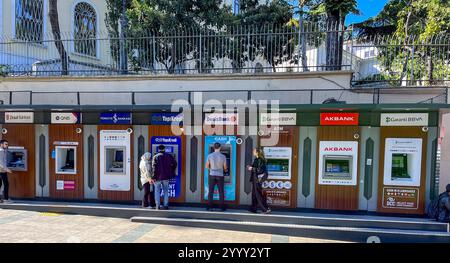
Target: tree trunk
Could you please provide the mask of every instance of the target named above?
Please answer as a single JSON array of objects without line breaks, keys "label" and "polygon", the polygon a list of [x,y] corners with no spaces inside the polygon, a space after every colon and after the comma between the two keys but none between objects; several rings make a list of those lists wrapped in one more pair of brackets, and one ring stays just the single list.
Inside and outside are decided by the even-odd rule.
[{"label": "tree trunk", "polygon": [[338,24],[340,20],[340,11],[331,11],[327,13],[327,27],[326,50],[326,71],[340,70],[342,57],[340,57],[341,49],[342,49],[338,28]]},{"label": "tree trunk", "polygon": [[300,43],[301,47],[301,61],[303,72],[309,72],[308,66],[307,65],[306,46],[305,36],[303,22],[303,4],[301,4],[300,9],[299,25],[299,29],[301,33]]},{"label": "tree trunk", "polygon": [[69,57],[68,59],[67,53],[63,44],[61,40],[61,36],[59,22],[57,4],[57,0],[49,0],[49,15],[50,23],[52,28],[52,32],[54,39],[55,45],[59,53],[61,62],[61,75],[68,75],[69,71],[68,70],[68,63]]}]

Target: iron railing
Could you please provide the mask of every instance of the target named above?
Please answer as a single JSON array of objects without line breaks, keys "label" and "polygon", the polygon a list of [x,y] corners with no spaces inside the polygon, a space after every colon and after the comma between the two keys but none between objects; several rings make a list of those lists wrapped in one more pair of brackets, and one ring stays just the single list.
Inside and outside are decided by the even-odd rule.
[{"label": "iron railing", "polygon": [[[345,28],[339,25],[306,24],[302,27],[266,25],[261,27],[241,26],[220,29],[210,28],[195,30],[187,28],[163,34],[150,31],[121,37],[99,32],[95,38],[74,38],[72,34],[61,34],[61,40],[55,41],[52,34],[45,35],[43,40],[35,41],[25,41],[5,36],[0,41],[0,74],[4,76],[59,76],[67,74],[73,76],[150,75],[192,74],[257,74],[285,72],[299,73],[304,72],[353,70],[352,82],[353,86],[425,86],[448,85],[450,80],[450,36],[438,36],[428,39],[419,39],[413,36],[401,41],[393,37],[357,38],[351,28]],[[61,57],[55,44],[61,42],[67,52],[67,57]],[[62,66],[62,61],[67,63],[67,68]]]}]

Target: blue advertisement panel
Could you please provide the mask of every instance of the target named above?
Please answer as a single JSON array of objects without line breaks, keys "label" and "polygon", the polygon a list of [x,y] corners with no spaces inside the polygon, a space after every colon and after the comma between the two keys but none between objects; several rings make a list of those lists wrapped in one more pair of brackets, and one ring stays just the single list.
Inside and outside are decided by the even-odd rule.
[{"label": "blue advertisement panel", "polygon": [[178,125],[182,124],[183,120],[183,113],[153,113],[151,116],[151,124],[154,125]]},{"label": "blue advertisement panel", "polygon": [[[225,177],[224,193],[225,197],[225,201],[236,201],[236,152],[237,154],[236,147],[236,136],[205,136],[204,155],[205,153],[204,159],[206,164],[208,155],[214,151],[213,145],[217,142],[221,144],[221,151],[226,157],[227,161],[227,165],[229,169],[229,175]],[[209,171],[205,167],[204,172],[204,199],[208,201],[208,195],[209,191],[208,180]],[[215,187],[214,194],[213,196],[214,200],[219,200],[219,195],[217,187]]]},{"label": "blue advertisement panel", "polygon": [[131,113],[121,113],[110,112],[106,113],[101,113],[100,118],[100,123],[103,124],[131,124],[132,122],[132,120]]},{"label": "blue advertisement panel", "polygon": [[[177,176],[169,181],[169,198],[176,198],[180,197],[181,191],[181,149],[181,137],[177,136],[152,136],[150,145],[152,157],[157,154],[157,148],[160,144],[165,146],[165,152],[173,156],[177,162],[177,166],[176,173]],[[161,190],[161,196],[162,194],[162,188]]]}]

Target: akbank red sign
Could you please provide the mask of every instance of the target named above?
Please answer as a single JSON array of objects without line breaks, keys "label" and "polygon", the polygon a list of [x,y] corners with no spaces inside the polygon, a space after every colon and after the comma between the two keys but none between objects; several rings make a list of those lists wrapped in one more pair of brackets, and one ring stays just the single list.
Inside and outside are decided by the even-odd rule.
[{"label": "akbank red sign", "polygon": [[321,113],[320,118],[320,124],[326,126],[335,125],[352,126],[357,126],[359,123],[359,113]]}]

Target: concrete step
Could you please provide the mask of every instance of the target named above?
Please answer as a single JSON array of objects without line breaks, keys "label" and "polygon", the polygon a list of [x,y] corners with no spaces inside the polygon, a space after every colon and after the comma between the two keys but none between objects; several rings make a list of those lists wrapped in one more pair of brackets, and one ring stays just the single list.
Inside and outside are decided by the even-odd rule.
[{"label": "concrete step", "polygon": [[351,242],[368,243],[446,243],[450,242],[450,233],[430,231],[401,230],[373,228],[338,227],[288,224],[268,223],[241,221],[215,220],[195,219],[166,218],[156,217],[131,217],[131,222],[141,223],[160,224],[190,227],[215,229],[250,232],[303,237],[322,239],[345,241]]},{"label": "concrete step", "polygon": [[423,218],[412,218],[379,216],[357,215],[345,215],[310,213],[288,212],[272,212],[272,214],[254,214],[244,210],[230,209],[225,212],[206,211],[202,208],[186,207],[175,207],[168,210],[152,210],[130,205],[120,205],[93,203],[76,203],[54,202],[21,201],[10,204],[0,204],[0,208],[32,211],[90,215],[121,218],[146,217],[166,219],[195,220],[208,220],[230,222],[253,222],[269,224],[309,226],[365,228],[384,229],[411,230],[448,233],[449,224],[436,222]]}]

